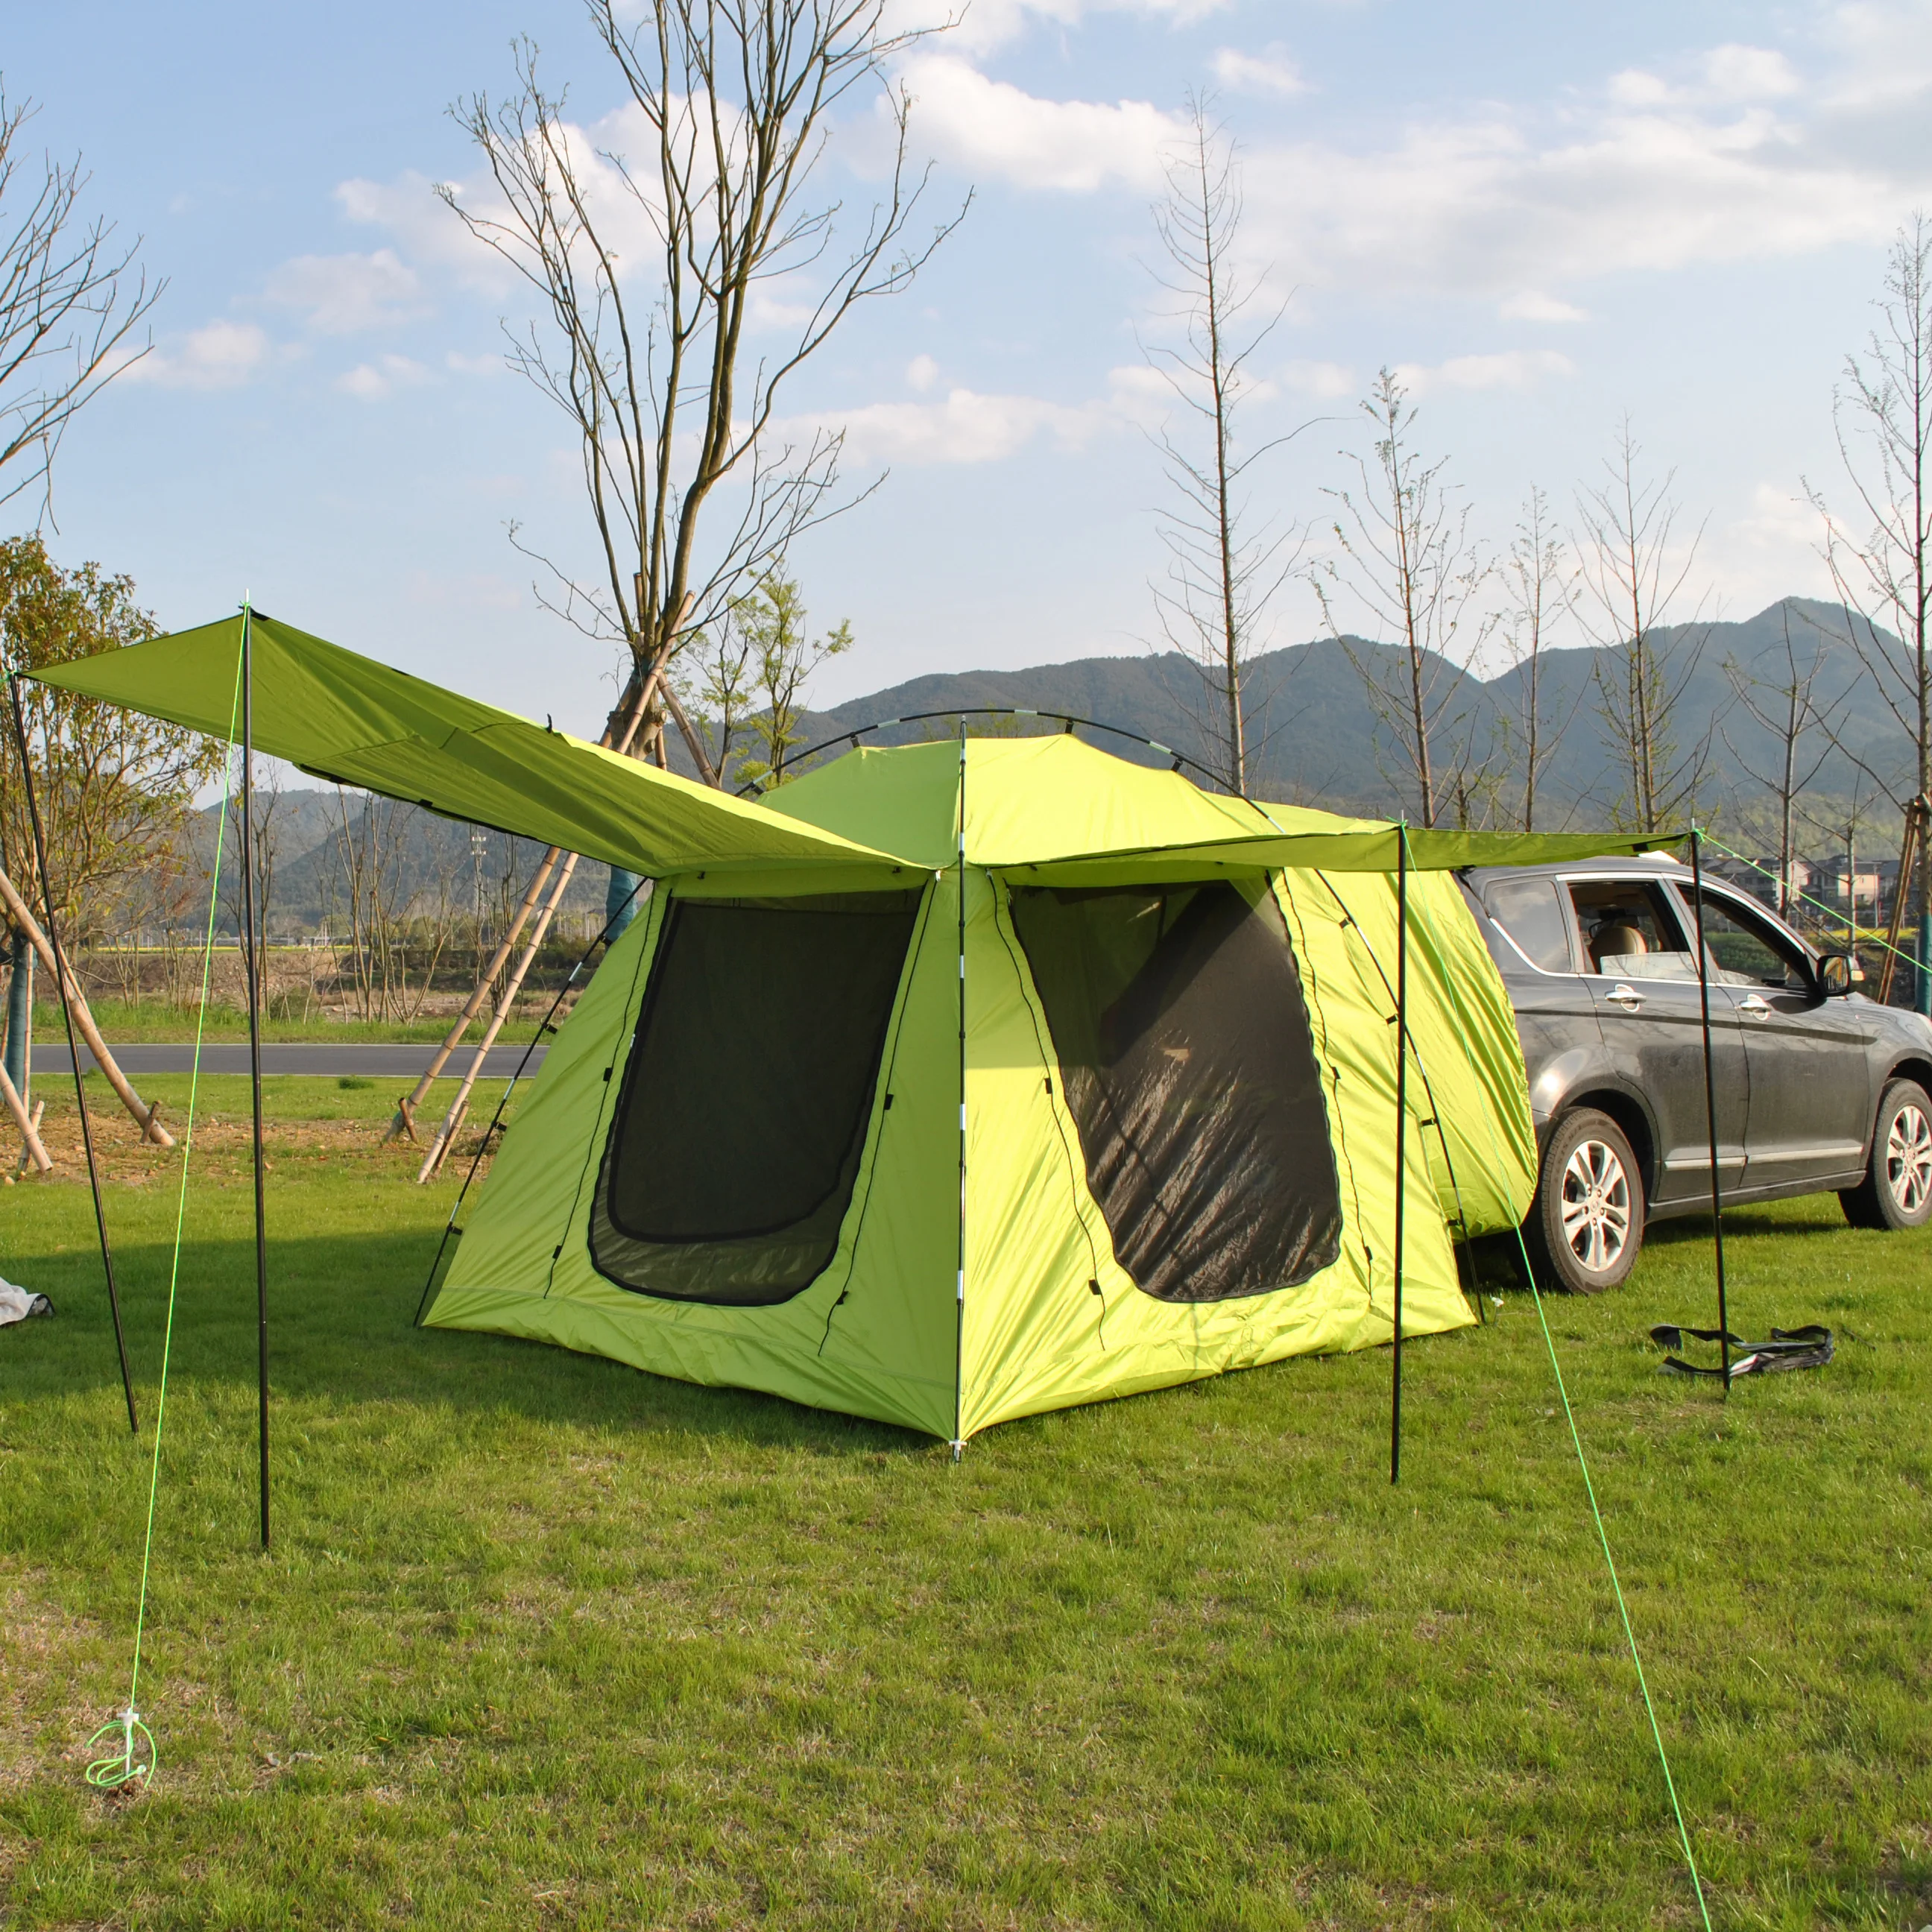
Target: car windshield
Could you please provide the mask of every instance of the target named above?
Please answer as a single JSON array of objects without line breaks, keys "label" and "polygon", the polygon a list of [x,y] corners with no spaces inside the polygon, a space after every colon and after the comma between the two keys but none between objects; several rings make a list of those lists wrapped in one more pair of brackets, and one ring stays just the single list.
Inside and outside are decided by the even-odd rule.
[{"label": "car windshield", "polygon": [[1607,976],[1678,980],[1696,979],[1696,961],[1664,890],[1654,880],[1573,880],[1569,889],[1594,972]]}]

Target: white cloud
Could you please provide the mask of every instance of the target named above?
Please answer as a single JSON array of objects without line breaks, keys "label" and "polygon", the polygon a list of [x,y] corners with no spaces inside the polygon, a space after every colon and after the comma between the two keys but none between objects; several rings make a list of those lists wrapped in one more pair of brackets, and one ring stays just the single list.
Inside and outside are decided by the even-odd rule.
[{"label": "white cloud", "polygon": [[1358,387],[1354,372],[1348,366],[1328,361],[1295,360],[1287,364],[1280,374],[1282,386],[1291,391],[1325,400],[1354,394]]},{"label": "white cloud", "polygon": [[922,142],[970,174],[998,176],[1019,187],[1089,193],[1116,182],[1144,191],[1157,188],[1162,179],[1162,152],[1186,133],[1182,121],[1147,102],[1124,100],[1113,104],[1046,100],[983,75],[956,55],[921,55],[905,64],[904,80],[916,103],[917,124]]},{"label": "white cloud", "polygon": [[1184,28],[1226,9],[1232,0],[972,0],[962,10],[940,0],[910,0],[895,10],[896,24],[932,26],[956,16],[958,22],[948,33],[948,40],[974,54],[984,53],[1004,47],[1023,38],[1034,23],[1066,31],[1100,14],[1124,13],[1166,22],[1172,27]]},{"label": "white cloud", "polygon": [[1227,47],[1217,50],[1211,68],[1218,83],[1231,92],[1283,98],[1305,92],[1307,84],[1282,43],[1270,44],[1259,56]]},{"label": "white cloud", "polygon": [[401,387],[416,386],[433,380],[431,372],[419,362],[398,354],[386,354],[371,362],[362,363],[338,379],[335,386],[340,392],[368,401],[383,399]]},{"label": "white cloud", "polygon": [[310,326],[326,334],[349,333],[411,318],[423,313],[418,277],[392,249],[382,248],[368,254],[307,255],[288,260],[269,276],[264,293],[272,303],[304,310]]},{"label": "white cloud", "polygon": [[940,374],[939,365],[930,355],[922,353],[909,362],[904,373],[907,385],[916,392],[923,393],[933,387]]},{"label": "white cloud", "polygon": [[151,352],[127,368],[126,380],[176,388],[208,391],[242,387],[255,379],[274,360],[274,351],[267,334],[256,325],[218,320]]},{"label": "white cloud", "polygon": [[1411,364],[1400,364],[1394,372],[1412,394],[1418,396],[1442,388],[1466,390],[1523,389],[1546,379],[1566,377],[1574,374],[1574,366],[1566,356],[1550,350],[1514,350],[1451,358],[1434,367]]},{"label": "white cloud", "polygon": [[1499,306],[1498,314],[1502,320],[1552,323],[1581,322],[1589,319],[1586,310],[1535,291],[1525,291],[1506,298]]},{"label": "white cloud", "polygon": [[824,421],[824,426],[844,430],[846,457],[858,466],[987,463],[1010,456],[1043,434],[1061,449],[1082,448],[1106,423],[1108,412],[1105,405],[1068,406],[1033,397],[982,394],[956,387],[938,403],[878,402]]},{"label": "white cloud", "polygon": [[1702,78],[1708,92],[1721,98],[1735,100],[1772,99],[1797,94],[1802,85],[1785,55],[1777,51],[1730,43],[1711,50],[1702,57]]},{"label": "white cloud", "polygon": [[1838,152],[1760,106],[1739,112],[1636,104],[1627,75],[1607,102],[1560,121],[1546,139],[1534,117],[1492,109],[1475,118],[1413,126],[1392,146],[1358,153],[1313,142],[1250,150],[1246,180],[1250,248],[1292,266],[1298,278],[1384,293],[1420,289],[1510,296],[1544,281],[1802,254],[1850,241],[1883,240],[1914,200],[1932,190],[1932,167],[1922,147],[1910,170],[1888,170]]},{"label": "white cloud", "polygon": [[506,367],[504,358],[501,354],[472,356],[453,350],[446,352],[443,365],[454,374],[490,377],[503,373]]},{"label": "white cloud", "polygon": [[[1244,250],[1305,284],[1342,284],[1368,294],[1448,290],[1500,299],[1510,320],[1580,320],[1581,310],[1538,292],[1548,282],[1810,253],[1847,242],[1883,240],[1909,208],[1932,194],[1932,157],[1900,119],[1887,160],[1824,80],[1803,82],[1784,52],[1731,43],[1687,56],[1666,74],[1630,69],[1608,77],[1595,93],[1567,92],[1544,106],[1496,106],[1411,123],[1378,146],[1250,138],[1244,160],[1248,218]],[[1159,190],[1162,155],[1186,136],[1179,116],[1150,101],[1099,102],[1044,98],[982,73],[959,52],[922,52],[905,64],[922,140],[964,172],[1019,186],[1076,193]],[[1890,42],[1864,14],[1894,10],[1855,9],[1858,61],[1872,68]],[[1273,46],[1261,58],[1224,49],[1219,59],[1228,81],[1287,57]],[[1077,0],[1056,11],[1034,8],[1030,16],[1068,22],[1081,17]],[[1920,94],[1932,88],[1932,61],[1919,59]],[[1301,78],[1288,62],[1276,76],[1282,85]]]}]

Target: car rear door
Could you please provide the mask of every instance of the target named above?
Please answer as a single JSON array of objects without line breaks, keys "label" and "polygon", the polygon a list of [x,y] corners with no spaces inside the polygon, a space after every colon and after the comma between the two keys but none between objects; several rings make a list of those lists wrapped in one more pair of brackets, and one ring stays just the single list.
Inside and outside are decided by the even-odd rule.
[{"label": "car rear door", "polygon": [[[1710,1168],[1700,995],[1695,955],[1676,901],[1657,877],[1620,878],[1592,873],[1566,882],[1587,957],[1587,977],[1606,1054],[1622,1078],[1647,1099],[1659,1138],[1652,1199],[1658,1206],[1708,1197]],[[1719,1172],[1726,1192],[1740,1185],[1744,1172],[1750,1076],[1731,988],[1711,985],[1712,1068],[1717,1103]]]},{"label": "car rear door", "polygon": [[1540,1130],[1574,1080],[1601,1051],[1594,1001],[1582,976],[1568,900],[1558,880],[1545,874],[1492,878],[1484,886],[1480,900],[1489,926],[1502,935],[1501,941],[1489,938],[1513,1007],[1526,1064],[1533,1116]]},{"label": "car rear door", "polygon": [[1747,1187],[1834,1181],[1856,1174],[1862,1168],[1864,1140],[1876,1106],[1868,1052],[1876,1030],[1871,1011],[1846,999],[1826,999],[1817,991],[1808,956],[1800,942],[1749,902],[1707,884],[1704,889],[1705,937],[1714,982],[1721,982],[1734,1003],[1748,1060],[1750,1100],[1745,1135]]}]

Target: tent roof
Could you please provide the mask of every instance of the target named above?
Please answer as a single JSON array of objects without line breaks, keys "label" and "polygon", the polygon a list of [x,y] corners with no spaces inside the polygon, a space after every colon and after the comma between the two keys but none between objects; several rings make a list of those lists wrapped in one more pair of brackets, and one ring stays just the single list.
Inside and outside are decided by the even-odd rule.
[{"label": "tent roof", "polygon": [[[956,861],[962,784],[968,862],[1051,884],[1092,884],[1297,866],[1348,871],[1394,871],[1402,831],[1394,825],[1208,794],[1178,774],[1134,766],[1072,738],[978,739],[854,752],[752,802],[695,783],[409,676],[258,613],[250,615],[254,742],[308,772],[526,836],[644,874],[822,874],[828,885],[889,885],[909,868],[938,869]],[[46,684],[112,702],[225,740],[239,736],[239,616],[33,674]],[[1406,829],[1410,864],[1419,868],[1557,861],[1675,842],[1656,837],[1472,834]]]},{"label": "tent roof", "polygon": [[[1250,867],[1264,862],[1245,855],[1256,838],[1383,831],[1382,824],[1299,808],[1265,806],[1204,791],[1180,773],[1133,764],[1066,733],[1028,738],[968,738],[963,775],[968,862],[1001,869],[1111,855],[1172,851],[1219,852]],[[893,748],[862,748],[782,785],[765,800],[772,812],[868,845],[884,846],[930,868],[954,863],[962,770],[958,740]]]}]

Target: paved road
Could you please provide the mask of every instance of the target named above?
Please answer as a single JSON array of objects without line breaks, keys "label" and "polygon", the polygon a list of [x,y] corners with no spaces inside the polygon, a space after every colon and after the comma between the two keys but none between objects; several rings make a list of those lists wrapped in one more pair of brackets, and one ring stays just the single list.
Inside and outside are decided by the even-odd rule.
[{"label": "paved road", "polygon": [[[347,1044],[266,1042],[261,1049],[264,1075],[292,1074],[413,1079],[422,1076],[436,1050],[433,1044]],[[194,1047],[188,1043],[118,1043],[109,1041],[116,1060],[131,1078],[152,1073],[187,1072],[193,1064]],[[204,1045],[200,1060],[204,1072],[224,1074],[248,1072],[250,1057],[246,1044],[226,1041]],[[35,1043],[32,1066],[35,1078],[70,1072],[72,1064],[65,1043]],[[520,1045],[493,1046],[484,1063],[484,1078],[506,1079],[515,1071],[526,1049]],[[474,1048],[462,1048],[449,1060],[442,1078],[459,1078],[468,1070]],[[531,1053],[528,1071],[533,1075],[548,1049],[540,1044]],[[83,1067],[92,1069],[94,1057],[83,1045],[81,1050]]]}]

